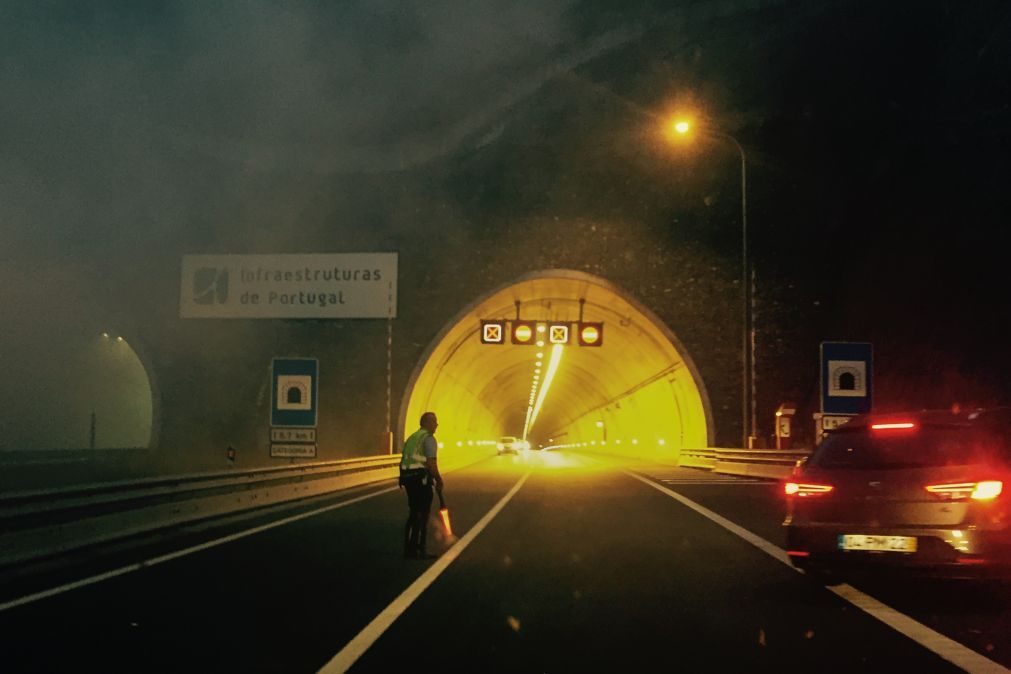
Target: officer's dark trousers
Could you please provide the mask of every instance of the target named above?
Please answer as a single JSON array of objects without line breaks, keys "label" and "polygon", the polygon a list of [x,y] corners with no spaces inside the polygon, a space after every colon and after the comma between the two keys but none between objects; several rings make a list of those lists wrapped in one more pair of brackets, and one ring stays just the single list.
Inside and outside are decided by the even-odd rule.
[{"label": "officer's dark trousers", "polygon": [[426,554],[426,540],[428,520],[433,499],[433,489],[423,477],[405,479],[404,484],[407,494],[409,509],[409,513],[405,527],[405,535],[404,552],[405,556],[414,556]]}]

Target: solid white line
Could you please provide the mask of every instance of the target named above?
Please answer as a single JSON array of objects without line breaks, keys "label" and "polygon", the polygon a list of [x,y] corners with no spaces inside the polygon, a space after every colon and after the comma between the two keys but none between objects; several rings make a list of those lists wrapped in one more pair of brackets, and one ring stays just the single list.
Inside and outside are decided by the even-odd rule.
[{"label": "solid white line", "polygon": [[448,567],[484,529],[521,488],[530,475],[527,471],[505,496],[454,545],[444,553],[417,579],[406,589],[323,667],[319,670],[319,674],[337,674],[347,671],[409,607]]},{"label": "solid white line", "polygon": [[658,490],[730,531],[787,566],[794,568],[785,552],[776,546],[725,518],[685,497],[653,481],[632,472],[624,471],[630,476]]},{"label": "solid white line", "polygon": [[972,674],[1006,673],[1011,671],[999,664],[924,625],[847,584],[841,584],[834,586],[826,586],[829,590],[853,605],[953,664]]},{"label": "solid white line", "polygon": [[[949,662],[971,674],[1011,673],[1008,669],[962,644],[947,637],[847,584],[825,587],[855,607],[907,637]],[[730,531],[795,570],[785,552],[771,543],[687,498],[632,472],[624,471],[630,476],[664,493]]]},{"label": "solid white line", "polygon": [[62,585],[18,598],[0,604],[0,612],[38,601],[76,589],[94,584],[211,548],[294,522],[350,505],[392,491],[396,491],[399,487],[390,487],[322,508],[283,519],[180,550]]}]

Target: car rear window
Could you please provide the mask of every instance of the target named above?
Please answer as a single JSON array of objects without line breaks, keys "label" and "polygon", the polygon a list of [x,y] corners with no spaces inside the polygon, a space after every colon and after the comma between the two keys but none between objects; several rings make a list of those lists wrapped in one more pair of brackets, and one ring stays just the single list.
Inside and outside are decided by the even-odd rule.
[{"label": "car rear window", "polygon": [[992,436],[966,426],[941,426],[937,427],[924,427],[908,430],[875,431],[864,428],[840,430],[829,435],[816,450],[810,464],[822,468],[865,469],[887,469],[918,468],[973,464],[999,451],[998,440]]}]

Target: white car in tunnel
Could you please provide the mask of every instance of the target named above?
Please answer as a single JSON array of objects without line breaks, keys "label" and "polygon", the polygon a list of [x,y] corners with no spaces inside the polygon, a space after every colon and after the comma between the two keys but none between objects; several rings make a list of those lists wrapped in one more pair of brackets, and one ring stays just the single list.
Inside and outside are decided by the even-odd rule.
[{"label": "white car in tunnel", "polygon": [[497,444],[497,451],[498,455],[509,453],[514,454],[518,454],[520,450],[524,448],[524,442],[513,436],[503,436],[498,439]]}]

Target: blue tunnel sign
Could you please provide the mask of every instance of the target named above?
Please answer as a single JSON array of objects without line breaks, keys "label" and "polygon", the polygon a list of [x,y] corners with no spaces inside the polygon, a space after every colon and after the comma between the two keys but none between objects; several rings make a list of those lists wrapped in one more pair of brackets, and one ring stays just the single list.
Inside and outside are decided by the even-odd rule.
[{"label": "blue tunnel sign", "polygon": [[275,358],[272,363],[271,426],[300,427],[315,427],[317,420],[318,359]]},{"label": "blue tunnel sign", "polygon": [[871,343],[853,342],[822,342],[821,347],[821,407],[824,414],[854,415],[870,412],[872,404],[872,376],[873,370],[872,347]]}]

